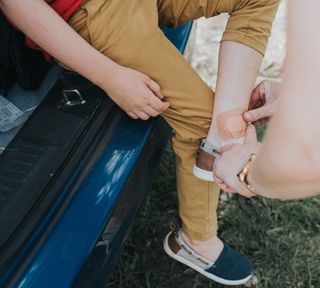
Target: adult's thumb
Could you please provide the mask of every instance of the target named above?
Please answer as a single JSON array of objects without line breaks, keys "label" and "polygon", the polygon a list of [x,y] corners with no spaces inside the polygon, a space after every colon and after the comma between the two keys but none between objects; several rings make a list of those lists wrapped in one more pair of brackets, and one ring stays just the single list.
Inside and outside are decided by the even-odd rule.
[{"label": "adult's thumb", "polygon": [[245,112],[243,116],[246,121],[251,123],[267,117],[270,117],[270,111],[269,106],[263,106],[246,112]]},{"label": "adult's thumb", "polygon": [[250,124],[251,125],[248,125],[245,137],[245,143],[249,143],[256,142],[257,140],[257,138],[256,129],[254,125]]}]

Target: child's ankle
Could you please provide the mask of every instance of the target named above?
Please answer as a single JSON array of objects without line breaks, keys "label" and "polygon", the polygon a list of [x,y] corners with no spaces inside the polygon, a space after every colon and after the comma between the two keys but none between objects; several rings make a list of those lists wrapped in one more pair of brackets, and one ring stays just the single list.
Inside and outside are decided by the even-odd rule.
[{"label": "child's ankle", "polygon": [[215,127],[216,126],[212,126],[206,138],[206,142],[213,146],[215,149],[219,151],[224,145],[222,140],[219,136]]},{"label": "child's ankle", "polygon": [[242,144],[244,143],[244,139],[245,130],[243,130],[244,133],[233,133],[235,134],[230,133],[229,138],[224,138],[219,134],[219,130],[217,127],[217,123],[213,122],[211,126],[208,134],[206,140],[208,143],[215,147],[215,149],[219,150],[222,148],[226,146],[238,144]]},{"label": "child's ankle", "polygon": [[225,141],[219,139],[215,140],[215,139],[206,138],[206,142],[207,142],[212,145],[215,149],[219,151],[224,147],[231,145],[242,144],[244,143],[244,137],[240,138],[236,138]]},{"label": "child's ankle", "polygon": [[240,137],[242,138],[235,138],[225,141],[223,141],[223,147],[231,145],[239,144],[243,144],[244,142],[244,137]]}]

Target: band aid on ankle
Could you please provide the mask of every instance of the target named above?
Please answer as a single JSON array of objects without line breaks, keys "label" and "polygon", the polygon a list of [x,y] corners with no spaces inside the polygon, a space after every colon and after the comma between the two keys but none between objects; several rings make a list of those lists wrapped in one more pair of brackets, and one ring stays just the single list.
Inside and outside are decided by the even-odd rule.
[{"label": "band aid on ankle", "polygon": [[243,118],[243,114],[248,110],[246,109],[238,109],[236,110],[228,111],[220,114],[217,118],[217,128],[219,135],[223,141],[227,141],[232,139],[243,138],[245,134],[247,128],[247,124]]}]

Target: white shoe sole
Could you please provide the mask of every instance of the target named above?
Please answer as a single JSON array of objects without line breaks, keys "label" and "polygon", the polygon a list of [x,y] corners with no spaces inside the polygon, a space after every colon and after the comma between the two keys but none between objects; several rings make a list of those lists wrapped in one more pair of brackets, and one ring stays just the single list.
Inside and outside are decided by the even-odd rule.
[{"label": "white shoe sole", "polygon": [[195,165],[194,164],[193,171],[194,176],[202,180],[210,182],[214,182],[213,174],[214,173],[200,168]]},{"label": "white shoe sole", "polygon": [[224,285],[235,286],[243,284],[249,281],[252,276],[252,275],[240,280],[226,280],[222,278],[216,276],[208,272],[204,271],[204,270],[193,263],[174,253],[173,253],[168,244],[168,239],[172,232],[170,232],[166,237],[164,241],[164,249],[167,254],[174,259],[193,269],[208,278],[216,282]]}]

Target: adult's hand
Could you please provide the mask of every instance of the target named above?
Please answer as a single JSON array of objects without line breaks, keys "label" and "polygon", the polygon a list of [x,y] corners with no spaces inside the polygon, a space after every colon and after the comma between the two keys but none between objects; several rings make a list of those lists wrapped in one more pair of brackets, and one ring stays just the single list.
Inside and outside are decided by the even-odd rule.
[{"label": "adult's hand", "polygon": [[106,91],[111,98],[133,119],[138,119],[147,120],[151,117],[156,117],[169,107],[169,103],[164,101],[164,97],[161,92],[160,87],[157,83],[144,74],[129,68],[124,67],[119,65],[114,71],[110,81],[107,81],[106,85],[102,85],[102,89]]},{"label": "adult's hand", "polygon": [[256,131],[254,125],[249,125],[246,134],[245,139],[245,143],[241,145],[234,145],[223,151],[221,158],[217,163],[214,168],[214,178],[215,182],[220,188],[226,192],[237,193],[241,195],[246,197],[250,197],[255,196],[250,192],[249,192],[239,180],[237,176],[245,166],[250,158],[251,155],[258,153],[261,144],[257,140]]},{"label": "adult's hand", "polygon": [[244,118],[246,121],[255,125],[260,125],[265,123],[269,121],[270,117],[272,117],[276,110],[277,99],[279,92],[280,87],[281,83],[274,82],[269,80],[265,80],[258,85],[253,91],[251,97],[249,105],[249,111],[244,114]]}]

